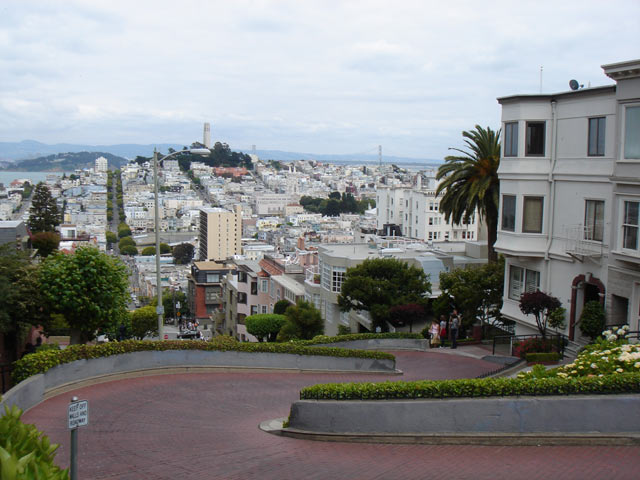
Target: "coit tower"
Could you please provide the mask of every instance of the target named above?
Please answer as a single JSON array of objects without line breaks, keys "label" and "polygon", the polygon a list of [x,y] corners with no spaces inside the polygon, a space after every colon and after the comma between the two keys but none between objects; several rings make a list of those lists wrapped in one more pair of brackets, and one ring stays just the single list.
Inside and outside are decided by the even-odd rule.
[{"label": "coit tower", "polygon": [[206,148],[210,148],[211,146],[211,138],[210,125],[207,121],[207,123],[204,123],[204,127],[203,142]]}]

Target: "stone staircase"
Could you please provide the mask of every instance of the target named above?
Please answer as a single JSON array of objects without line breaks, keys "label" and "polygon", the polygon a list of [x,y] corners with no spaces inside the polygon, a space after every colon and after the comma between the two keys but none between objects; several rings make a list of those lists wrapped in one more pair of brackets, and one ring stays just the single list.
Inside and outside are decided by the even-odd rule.
[{"label": "stone staircase", "polygon": [[565,347],[564,354],[565,359],[574,359],[577,355],[579,350],[587,344],[587,342],[575,341],[569,340]]}]

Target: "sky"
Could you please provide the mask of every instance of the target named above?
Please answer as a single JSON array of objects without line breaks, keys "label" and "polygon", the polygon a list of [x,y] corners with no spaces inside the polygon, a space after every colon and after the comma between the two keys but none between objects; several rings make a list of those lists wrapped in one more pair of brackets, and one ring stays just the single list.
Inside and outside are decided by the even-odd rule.
[{"label": "sky", "polygon": [[226,142],[234,149],[280,150],[324,154],[373,154],[381,144],[384,154],[438,160],[446,157],[448,147],[462,147],[461,132],[478,124],[496,129],[500,126],[499,96],[539,93],[541,65],[543,93],[567,91],[569,80],[576,79],[586,87],[613,84],[602,72],[601,65],[640,58],[640,1],[458,1],[208,0],[117,0],[55,1],[0,0],[0,141],[10,142],[31,139],[46,143],[115,144],[124,143],[158,144],[202,141],[203,122],[211,122],[212,140]]}]

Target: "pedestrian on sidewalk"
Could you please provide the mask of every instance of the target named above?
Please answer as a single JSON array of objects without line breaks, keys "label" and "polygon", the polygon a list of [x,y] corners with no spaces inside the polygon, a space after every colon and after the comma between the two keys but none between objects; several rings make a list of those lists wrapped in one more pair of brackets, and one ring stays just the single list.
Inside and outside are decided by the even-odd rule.
[{"label": "pedestrian on sidewalk", "polygon": [[436,348],[440,345],[439,330],[439,325],[435,319],[434,319],[431,324],[429,331],[430,335],[430,347],[432,348]]},{"label": "pedestrian on sidewalk", "polygon": [[450,317],[450,321],[449,323],[450,327],[450,331],[452,343],[451,348],[453,349],[457,348],[457,338],[459,327],[459,322],[460,322],[458,313],[456,308],[454,309]]},{"label": "pedestrian on sidewalk", "polygon": [[441,343],[441,347],[444,347],[446,343],[447,335],[447,322],[445,314],[440,316],[439,331],[439,336]]}]

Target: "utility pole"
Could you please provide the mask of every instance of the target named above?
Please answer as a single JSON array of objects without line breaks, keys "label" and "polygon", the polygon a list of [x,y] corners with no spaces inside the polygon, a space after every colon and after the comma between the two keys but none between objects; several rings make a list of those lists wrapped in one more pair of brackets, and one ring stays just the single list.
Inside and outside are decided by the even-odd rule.
[{"label": "utility pole", "polygon": [[160,262],[160,235],[159,231],[160,227],[159,215],[158,182],[158,154],[156,149],[154,149],[154,155],[153,159],[154,173],[155,221],[155,230],[156,250],[155,254],[156,260],[157,306],[156,310],[158,317],[158,330],[159,340],[163,340],[163,316],[164,312],[162,300],[162,292]]}]

